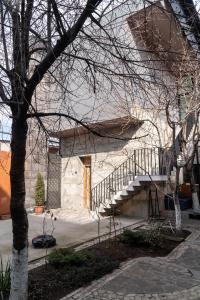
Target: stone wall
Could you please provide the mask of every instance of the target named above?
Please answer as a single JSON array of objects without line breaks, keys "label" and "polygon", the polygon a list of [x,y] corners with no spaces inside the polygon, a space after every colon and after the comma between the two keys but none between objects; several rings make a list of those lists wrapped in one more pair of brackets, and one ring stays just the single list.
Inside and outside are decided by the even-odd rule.
[{"label": "stone wall", "polygon": [[[155,196],[156,196],[155,191],[156,190],[154,185],[152,184],[149,186],[144,186],[143,190],[142,190],[137,194],[133,196],[130,200],[124,202],[120,207],[120,212],[123,216],[134,217],[141,217],[146,219],[148,218],[149,200],[149,191],[151,188],[152,194],[153,204],[154,206]],[[164,209],[164,193],[166,190],[166,184],[162,183],[157,185],[158,200],[159,206],[159,210],[161,213]]]},{"label": "stone wall", "polygon": [[[120,138],[122,138],[122,140],[111,138],[104,138],[96,136],[92,134],[86,134],[61,140],[62,171],[61,172],[61,207],[66,208],[81,209],[83,206],[83,165],[80,158],[83,156],[91,156],[91,186],[93,187],[100,182],[131,155],[135,149],[153,147],[157,143],[147,136],[143,139],[133,139],[139,136],[139,133],[142,129],[142,125],[139,129],[133,126],[122,132],[122,128],[114,129],[108,131],[107,134]],[[154,139],[157,139],[156,134]],[[127,140],[128,138],[133,140]]]},{"label": "stone wall", "polygon": [[[27,208],[33,207],[35,204],[35,187],[38,173],[39,173],[43,176],[45,185],[45,190],[46,192],[47,184],[47,150],[46,141],[43,135],[40,135],[37,130],[30,132],[32,133],[28,135],[27,142],[26,160],[25,165],[25,174],[26,196],[26,204],[25,204]],[[28,131],[32,130],[31,125]]]}]

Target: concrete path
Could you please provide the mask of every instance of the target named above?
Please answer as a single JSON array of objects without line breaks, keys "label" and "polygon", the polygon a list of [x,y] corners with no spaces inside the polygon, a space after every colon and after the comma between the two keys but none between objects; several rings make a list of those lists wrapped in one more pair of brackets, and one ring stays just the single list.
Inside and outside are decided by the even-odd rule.
[{"label": "concrete path", "polygon": [[[29,261],[35,260],[44,256],[52,250],[52,248],[47,250],[41,249],[34,249],[32,246],[32,239],[38,235],[43,234],[43,226],[46,234],[53,234],[57,241],[57,247],[69,247],[73,245],[79,244],[91,239],[97,237],[98,233],[98,223],[90,216],[85,213],[81,216],[80,213],[67,211],[65,214],[62,211],[62,218],[58,219],[58,217],[61,213],[57,215],[57,220],[52,223],[50,218],[46,217],[44,223],[44,215],[40,216],[36,216],[33,214],[28,216],[29,222]],[[10,258],[12,246],[12,233],[11,220],[0,220],[0,254],[3,258],[4,263]],[[141,221],[141,219],[131,218],[117,218],[116,221],[116,228],[120,229],[119,228],[130,225]],[[101,220],[100,225],[100,234],[104,234],[109,232],[110,223],[109,222],[109,218]]]},{"label": "concrete path", "polygon": [[192,230],[192,233],[185,242],[178,246],[169,256],[162,258],[151,258],[147,257],[130,260],[121,266],[121,268],[93,283],[89,287],[80,289],[62,299],[63,300],[105,300],[109,299],[118,300],[118,299],[131,300],[200,300],[200,233],[199,229],[200,225],[200,221],[186,223],[184,227]]}]

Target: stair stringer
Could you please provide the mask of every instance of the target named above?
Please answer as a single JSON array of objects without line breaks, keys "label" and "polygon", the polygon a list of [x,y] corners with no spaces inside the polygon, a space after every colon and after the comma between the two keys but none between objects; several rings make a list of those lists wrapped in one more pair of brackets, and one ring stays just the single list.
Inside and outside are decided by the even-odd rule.
[{"label": "stair stringer", "polygon": [[130,180],[128,185],[123,187],[123,189],[115,194],[109,199],[105,202],[100,204],[96,213],[101,215],[102,216],[108,216],[114,214],[120,214],[119,208],[122,204],[131,199],[132,199],[142,191],[144,191],[145,186],[149,186],[153,183],[158,183],[167,182],[167,176],[165,175],[155,175],[151,176],[145,175],[141,175],[143,176],[135,176],[135,180],[131,181]]}]

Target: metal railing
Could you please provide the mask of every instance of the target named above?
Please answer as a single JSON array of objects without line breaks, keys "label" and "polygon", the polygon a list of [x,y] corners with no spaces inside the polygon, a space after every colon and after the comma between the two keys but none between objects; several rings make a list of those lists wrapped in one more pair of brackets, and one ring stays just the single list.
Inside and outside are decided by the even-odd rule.
[{"label": "metal railing", "polygon": [[92,199],[91,204],[91,209],[94,210],[102,204],[104,204],[110,200],[111,200],[112,196],[129,184],[129,181],[133,181],[137,175],[167,175],[167,170],[170,165],[170,157],[169,152],[161,148],[144,148],[134,150],[132,155],[129,157],[121,164],[117,167],[106,177],[92,189],[91,194]]}]

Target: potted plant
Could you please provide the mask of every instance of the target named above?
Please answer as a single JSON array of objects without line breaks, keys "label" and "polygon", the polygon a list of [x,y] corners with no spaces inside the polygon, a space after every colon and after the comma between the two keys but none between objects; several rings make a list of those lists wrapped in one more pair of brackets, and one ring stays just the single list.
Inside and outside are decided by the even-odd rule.
[{"label": "potted plant", "polygon": [[42,176],[39,172],[38,174],[35,189],[35,203],[36,205],[34,209],[36,214],[40,214],[44,212],[45,193],[45,190],[44,181]]}]

